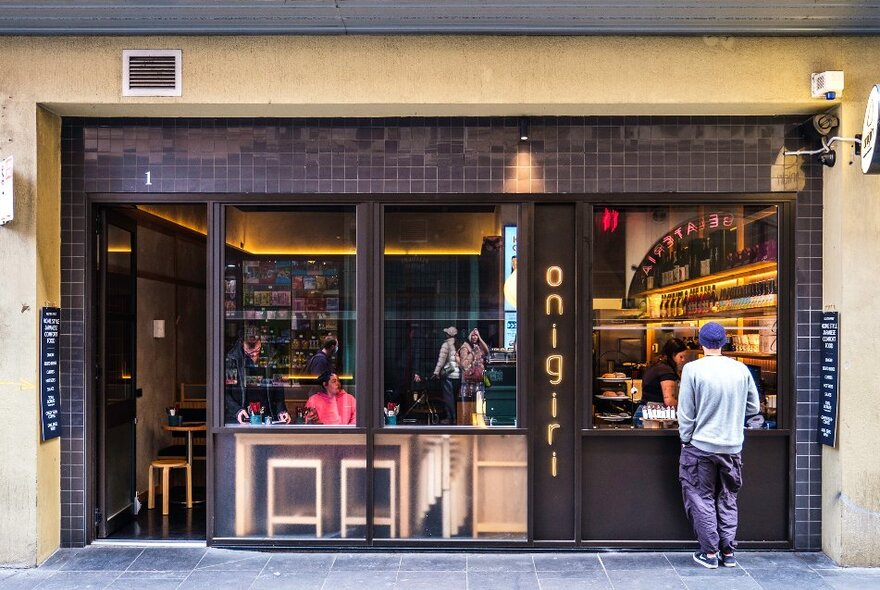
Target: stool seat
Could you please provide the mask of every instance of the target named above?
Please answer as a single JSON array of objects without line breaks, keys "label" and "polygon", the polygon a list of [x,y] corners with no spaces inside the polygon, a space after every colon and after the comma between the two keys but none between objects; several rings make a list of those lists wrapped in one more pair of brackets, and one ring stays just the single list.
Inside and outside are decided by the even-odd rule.
[{"label": "stool seat", "polygon": [[151,467],[160,468],[176,468],[185,467],[187,463],[185,459],[167,458],[169,459],[156,459],[151,462]]},{"label": "stool seat", "polygon": [[162,515],[169,515],[170,477],[170,470],[177,468],[183,468],[186,472],[186,504],[187,508],[192,508],[192,487],[191,466],[186,460],[169,458],[170,459],[156,459],[152,461],[149,468],[148,481],[148,509],[155,509],[155,503],[154,469],[162,469],[161,479],[162,489]]}]

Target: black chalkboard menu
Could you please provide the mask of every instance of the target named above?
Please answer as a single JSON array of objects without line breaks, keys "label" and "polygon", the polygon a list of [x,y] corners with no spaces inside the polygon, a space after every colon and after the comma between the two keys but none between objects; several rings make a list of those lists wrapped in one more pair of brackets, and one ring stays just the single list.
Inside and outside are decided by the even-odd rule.
[{"label": "black chalkboard menu", "polygon": [[818,442],[833,447],[836,443],[839,376],[838,378],[839,358],[838,338],[839,334],[839,312],[823,312],[821,318],[820,332],[822,345],[821,350],[820,380],[821,384],[820,404],[818,422]]},{"label": "black chalkboard menu", "polygon": [[60,317],[60,308],[45,307],[40,310],[40,390],[41,432],[42,440],[47,440],[61,436],[60,411],[59,349]]}]

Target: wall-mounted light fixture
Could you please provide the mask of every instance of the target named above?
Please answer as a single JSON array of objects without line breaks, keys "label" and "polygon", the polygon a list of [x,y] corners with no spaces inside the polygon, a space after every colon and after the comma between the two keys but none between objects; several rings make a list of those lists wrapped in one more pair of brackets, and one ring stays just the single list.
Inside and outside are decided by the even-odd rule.
[{"label": "wall-mounted light fixture", "polygon": [[527,141],[529,138],[529,121],[528,117],[522,116],[519,120],[519,136],[521,141]]}]

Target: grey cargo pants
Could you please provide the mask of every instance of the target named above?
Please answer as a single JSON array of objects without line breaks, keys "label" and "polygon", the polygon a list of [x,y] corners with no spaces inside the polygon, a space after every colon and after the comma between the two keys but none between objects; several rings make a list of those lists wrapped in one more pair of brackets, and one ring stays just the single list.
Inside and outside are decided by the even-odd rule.
[{"label": "grey cargo pants", "polygon": [[701,551],[711,554],[720,550],[736,549],[735,539],[738,520],[737,503],[737,495],[742,483],[742,463],[741,454],[719,454],[706,452],[687,443],[681,450],[679,469],[679,473],[685,510],[697,536]]}]

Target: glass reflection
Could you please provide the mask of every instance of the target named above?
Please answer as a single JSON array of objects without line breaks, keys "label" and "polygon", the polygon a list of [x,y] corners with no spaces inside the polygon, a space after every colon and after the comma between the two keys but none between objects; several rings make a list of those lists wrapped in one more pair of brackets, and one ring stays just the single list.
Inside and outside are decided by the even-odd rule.
[{"label": "glass reflection", "polygon": [[600,208],[594,213],[593,274],[593,340],[595,384],[588,407],[587,423],[598,429],[639,428],[677,428],[677,394],[682,365],[703,355],[696,337],[701,326],[711,320],[724,325],[730,338],[722,352],[747,364],[761,393],[763,416],[747,427],[770,428],[777,427],[777,363],[776,334],[778,303],[777,257],[778,217],[777,206],[756,205],[694,206]]},{"label": "glass reflection", "polygon": [[384,301],[385,323],[384,352],[384,411],[386,425],[403,424],[478,426],[516,425],[516,336],[517,332],[516,279],[518,206],[504,206],[387,207],[385,211],[384,255]]},{"label": "glass reflection", "polygon": [[[255,207],[227,207],[226,214],[224,289],[225,423],[234,425],[311,424],[354,425],[356,316],[355,307],[356,264],[355,207],[322,207],[313,206]],[[340,385],[331,393],[326,384],[331,373]]]},{"label": "glass reflection", "polygon": [[216,446],[216,464],[224,467],[216,470],[215,519],[215,533],[217,537],[299,539],[348,537],[361,538],[365,536],[365,521],[359,517],[366,513],[366,443],[364,435],[321,435],[266,433],[248,433],[218,436]]},{"label": "glass reflection", "polygon": [[466,539],[488,538],[516,540],[525,538],[527,513],[527,457],[525,436],[445,435],[383,435],[376,437],[374,493],[375,524],[374,535],[378,538],[411,538]]}]

